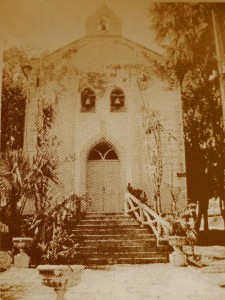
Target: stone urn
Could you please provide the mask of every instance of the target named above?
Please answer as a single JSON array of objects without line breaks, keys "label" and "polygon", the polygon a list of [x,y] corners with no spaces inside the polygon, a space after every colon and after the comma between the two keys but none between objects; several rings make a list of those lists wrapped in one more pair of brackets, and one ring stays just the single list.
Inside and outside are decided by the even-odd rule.
[{"label": "stone urn", "polygon": [[170,246],[172,246],[174,250],[170,255],[170,261],[172,264],[173,265],[179,267],[188,265],[187,264],[187,259],[186,254],[182,251],[182,247],[187,244],[186,237],[184,236],[169,236],[168,241]]},{"label": "stone urn", "polygon": [[25,268],[29,267],[30,262],[30,258],[26,252],[25,251],[30,249],[32,245],[33,239],[28,237],[16,237],[12,239],[14,248],[19,250],[19,252],[18,254],[14,256],[14,263],[15,267],[21,268]]},{"label": "stone urn", "polygon": [[39,265],[37,268],[41,277],[42,283],[43,284],[49,287],[55,288],[54,289],[54,290],[57,296],[57,300],[64,300],[65,298],[64,299],[65,294],[70,287],[75,286],[80,282],[81,276],[82,271],[84,270],[84,266],[80,265]]}]

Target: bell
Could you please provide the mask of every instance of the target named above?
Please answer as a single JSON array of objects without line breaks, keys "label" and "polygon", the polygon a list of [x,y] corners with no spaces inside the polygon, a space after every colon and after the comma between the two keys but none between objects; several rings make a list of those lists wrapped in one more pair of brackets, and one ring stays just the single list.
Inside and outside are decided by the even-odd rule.
[{"label": "bell", "polygon": [[85,106],[90,106],[91,104],[91,99],[88,97],[85,101]]},{"label": "bell", "polygon": [[118,96],[115,100],[115,105],[120,105],[121,103],[120,99],[119,98]]},{"label": "bell", "polygon": [[142,77],[143,82],[147,82],[147,77],[144,73]]}]

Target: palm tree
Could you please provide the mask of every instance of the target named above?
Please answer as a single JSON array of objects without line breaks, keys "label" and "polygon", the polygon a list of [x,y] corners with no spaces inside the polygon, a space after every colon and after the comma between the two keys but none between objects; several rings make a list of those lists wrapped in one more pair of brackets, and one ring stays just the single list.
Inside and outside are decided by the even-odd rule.
[{"label": "palm tree", "polygon": [[29,201],[34,200],[36,212],[41,212],[47,207],[51,205],[50,201],[52,198],[49,187],[51,182],[58,185],[57,166],[57,160],[51,153],[44,151],[39,151],[33,158],[29,158],[22,150],[13,150],[9,148],[3,156],[3,154],[0,161],[1,169],[0,178],[1,182],[4,187],[4,191],[7,201],[8,224],[11,237],[20,234],[20,221],[26,202]]},{"label": "palm tree", "polygon": [[225,4],[221,3],[214,4],[210,3],[156,3],[151,7],[152,21],[153,27],[156,33],[156,39],[160,45],[166,47],[165,59],[165,63],[168,69],[175,71],[181,87],[184,79],[187,72],[196,68],[197,67],[201,67],[207,72],[211,73],[212,67],[216,67],[216,62],[214,38],[211,11],[213,7],[219,19],[224,20],[225,12]]},{"label": "palm tree", "polygon": [[[219,19],[224,21],[225,11],[225,4],[221,3],[154,3],[151,8],[152,19],[152,23],[156,33],[156,38],[160,45],[165,49],[164,58],[164,70],[169,78],[175,74],[178,81],[181,91],[186,149],[186,153],[187,175],[189,195],[192,188],[190,183],[198,165],[194,162],[197,156],[204,154],[205,161],[202,165],[203,169],[208,164],[214,163],[215,157],[219,171],[220,182],[222,182],[224,167],[223,163],[224,137],[222,118],[221,100],[218,95],[219,85],[217,80],[214,85],[209,83],[208,79],[213,69],[217,69],[217,63],[215,50],[213,26],[211,13],[213,8]],[[221,185],[221,196],[224,188]],[[195,118],[193,123],[193,114]]]}]

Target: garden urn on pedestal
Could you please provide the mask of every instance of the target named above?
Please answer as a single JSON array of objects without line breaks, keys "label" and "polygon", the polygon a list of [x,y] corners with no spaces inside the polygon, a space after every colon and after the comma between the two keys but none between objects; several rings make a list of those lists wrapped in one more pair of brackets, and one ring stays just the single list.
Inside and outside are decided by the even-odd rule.
[{"label": "garden urn on pedestal", "polygon": [[19,253],[14,256],[14,263],[15,267],[22,268],[28,268],[30,264],[30,258],[26,252],[24,251],[30,249],[31,245],[32,245],[33,239],[28,237],[17,237],[13,238],[13,247],[19,250]]},{"label": "garden urn on pedestal", "polygon": [[75,286],[79,283],[81,278],[81,274],[84,268],[84,266],[80,265],[40,265],[37,267],[37,271],[38,270],[42,280],[42,284],[46,285],[46,286],[54,288],[54,290],[57,296],[57,300],[64,300],[65,298],[64,299],[65,294],[70,287]]},{"label": "garden urn on pedestal", "polygon": [[182,251],[182,247],[186,244],[186,237],[184,236],[169,236],[168,241],[170,246],[172,246],[174,250],[170,255],[170,261],[174,266],[178,266],[178,267],[187,265],[187,261],[186,254]]}]

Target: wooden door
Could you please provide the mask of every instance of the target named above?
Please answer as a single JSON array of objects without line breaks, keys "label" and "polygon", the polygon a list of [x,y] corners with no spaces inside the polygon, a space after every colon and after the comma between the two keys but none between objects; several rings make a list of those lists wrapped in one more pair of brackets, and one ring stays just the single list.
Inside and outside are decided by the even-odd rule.
[{"label": "wooden door", "polygon": [[[103,154],[99,156],[98,155],[90,156],[87,163],[87,192],[90,200],[89,211],[96,212],[121,212],[123,209],[123,199],[121,189],[121,176],[120,163],[118,159],[117,155],[105,155],[103,150]],[[96,159],[90,159],[94,157]],[[109,150],[107,153],[109,154]]]}]

